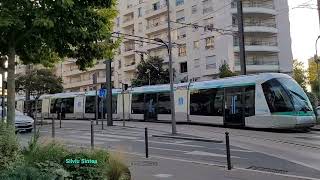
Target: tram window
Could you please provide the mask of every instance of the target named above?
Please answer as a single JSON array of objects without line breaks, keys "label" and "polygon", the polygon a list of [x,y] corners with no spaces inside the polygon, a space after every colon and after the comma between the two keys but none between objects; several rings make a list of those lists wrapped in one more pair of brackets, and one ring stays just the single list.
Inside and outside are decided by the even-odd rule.
[{"label": "tram window", "polygon": [[65,113],[73,113],[74,111],[74,98],[66,98],[62,100],[62,103],[65,105],[63,106],[62,107]]},{"label": "tram window", "polygon": [[269,108],[271,113],[276,112],[290,112],[294,111],[294,109],[291,101],[289,96],[281,84],[276,79],[272,79],[262,84],[263,91]]},{"label": "tram window", "polygon": [[158,96],[158,114],[171,114],[171,110],[170,106],[171,108],[170,101],[170,94],[168,93],[159,93]]},{"label": "tram window", "polygon": [[247,117],[254,116],[255,114],[255,86],[249,86],[251,87],[246,87],[245,90],[245,116]]},{"label": "tram window", "polygon": [[207,90],[200,90],[196,91],[191,94],[190,103],[190,114],[192,115],[213,116],[223,116],[223,89],[211,89]]},{"label": "tram window", "polygon": [[50,113],[56,113],[56,107],[55,109],[56,99],[51,99],[50,108]]},{"label": "tram window", "polygon": [[132,94],[132,114],[144,114],[144,94]]},{"label": "tram window", "polygon": [[85,109],[85,113],[95,113],[95,96],[86,96]]},{"label": "tram window", "polygon": [[113,114],[116,114],[117,112],[117,95],[113,95],[112,98],[112,110]]}]

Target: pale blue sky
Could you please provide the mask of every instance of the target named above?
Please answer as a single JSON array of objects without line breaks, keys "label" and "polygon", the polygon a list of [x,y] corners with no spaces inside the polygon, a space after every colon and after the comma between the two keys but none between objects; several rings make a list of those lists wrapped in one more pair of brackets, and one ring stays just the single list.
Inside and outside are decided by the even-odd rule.
[{"label": "pale blue sky", "polygon": [[[292,8],[307,2],[310,2],[307,4],[312,4],[312,7],[316,7],[316,0],[289,0],[290,12],[289,10],[290,18],[292,45],[293,58],[302,61],[307,65],[307,61],[309,58],[314,56],[315,52],[315,42],[319,34],[320,36],[319,29],[319,21],[318,14],[316,9],[292,9]],[[318,50],[320,53],[320,40],[319,42]]]}]

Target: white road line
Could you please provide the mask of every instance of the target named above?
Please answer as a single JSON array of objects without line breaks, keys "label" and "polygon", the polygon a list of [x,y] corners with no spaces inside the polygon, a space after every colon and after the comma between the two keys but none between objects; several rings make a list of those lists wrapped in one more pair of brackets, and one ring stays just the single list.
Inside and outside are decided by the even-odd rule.
[{"label": "white road line", "polygon": [[[122,140],[117,139],[109,139],[101,137],[96,137],[95,135],[94,139],[95,143],[98,139],[98,141],[103,141],[118,142]],[[68,136],[68,137],[76,139],[83,139],[90,140],[91,138],[91,136],[80,136],[70,135],[72,136]],[[67,137],[66,139],[68,139]]]},{"label": "white road line", "polygon": [[[160,144],[175,145],[179,146],[192,147],[203,148],[204,146],[195,145],[181,144],[173,143],[165,142],[151,141],[150,140],[147,142],[152,143]],[[145,140],[133,140],[136,142],[145,142]]]},{"label": "white road line", "polygon": [[[206,152],[202,151],[192,151],[190,152],[184,153],[190,155],[205,156],[220,157],[226,158],[225,157],[227,156],[225,155],[219,154]],[[231,158],[236,158],[243,159],[243,158],[235,156],[231,156]]]},{"label": "white road line", "polygon": [[155,147],[149,147],[149,149],[155,149],[169,151],[173,151],[185,153],[188,153],[189,151],[178,150],[174,149],[163,148]]},{"label": "white road line", "polygon": [[[104,137],[113,138],[117,138],[124,139],[135,140],[139,138],[135,137],[125,136],[118,135],[104,134],[95,134],[95,136]],[[90,137],[91,134],[90,133],[86,133],[83,135],[88,135]]]}]

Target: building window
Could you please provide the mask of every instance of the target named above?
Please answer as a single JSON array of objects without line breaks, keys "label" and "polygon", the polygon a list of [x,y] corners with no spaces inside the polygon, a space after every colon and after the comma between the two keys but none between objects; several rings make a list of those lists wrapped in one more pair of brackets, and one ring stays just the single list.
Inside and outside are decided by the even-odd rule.
[{"label": "building window", "polygon": [[142,8],[140,6],[138,9],[138,17],[141,17],[142,15]]},{"label": "building window", "polygon": [[198,49],[200,46],[200,41],[198,40],[193,42],[194,49]]},{"label": "building window", "polygon": [[138,31],[141,32],[142,32],[143,28],[143,26],[142,22],[139,22],[138,27]]},{"label": "building window", "polygon": [[198,23],[195,23],[195,25],[194,23],[192,27],[193,31],[194,32],[198,31],[199,28]]},{"label": "building window", "polygon": [[216,69],[216,67],[215,56],[210,56],[206,57],[206,69]]},{"label": "building window", "polygon": [[210,49],[214,48],[214,37],[209,37],[205,39],[205,40],[206,46],[205,44],[206,49]]},{"label": "building window", "polygon": [[203,25],[204,23],[204,31],[211,31],[212,32],[214,27],[213,22],[213,17],[211,18],[205,19]]},{"label": "building window", "polygon": [[184,4],[184,0],[176,0],[176,6],[179,6]]},{"label": "building window", "polygon": [[186,28],[185,27],[177,29],[177,39],[181,39],[186,38]]},{"label": "building window", "polygon": [[194,68],[199,68],[200,66],[200,59],[194,59]]},{"label": "building window", "polygon": [[192,14],[196,14],[197,12],[197,5],[193,5],[192,8]]},{"label": "building window", "polygon": [[160,9],[160,2],[157,2],[153,4],[153,10],[155,11]]},{"label": "building window", "polygon": [[180,47],[179,45],[178,52],[178,56],[182,57],[180,56],[186,56],[186,45],[181,45]]},{"label": "building window", "polygon": [[184,63],[180,63],[180,73],[184,73],[188,72],[187,62],[182,62]]}]

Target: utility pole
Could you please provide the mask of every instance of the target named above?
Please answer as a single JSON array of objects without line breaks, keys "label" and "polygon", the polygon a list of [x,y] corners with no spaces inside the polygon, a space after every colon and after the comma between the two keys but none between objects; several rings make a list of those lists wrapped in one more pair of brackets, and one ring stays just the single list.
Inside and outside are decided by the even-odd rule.
[{"label": "utility pole", "polygon": [[244,32],[243,17],[243,11],[242,0],[237,0],[237,7],[238,25],[238,34],[240,51],[240,55],[241,73],[242,75],[246,75],[247,74],[246,69],[246,63],[245,46]]},{"label": "utility pole", "polygon": [[170,84],[170,97],[171,111],[172,129],[172,133],[173,135],[177,134],[176,126],[175,111],[174,91],[174,87],[173,82],[174,84],[173,71],[172,53],[172,48],[171,31],[171,27],[170,10],[170,0],[167,0],[167,7],[168,25],[168,30],[167,28],[168,34],[168,42],[169,40],[168,46],[169,62],[169,66]]},{"label": "utility pole", "polygon": [[[26,89],[26,93],[25,96],[26,94],[26,99],[25,103],[27,103],[27,115],[30,116],[31,116],[31,106],[30,97],[30,93],[29,89]],[[26,67],[26,73],[28,76],[31,72],[31,66],[29,63]]]},{"label": "utility pole", "polygon": [[[317,100],[318,98],[318,104],[316,105],[319,105],[320,93],[320,82],[319,67],[319,61],[317,47],[318,49],[317,44],[320,37],[319,35],[316,41],[316,54],[314,59],[316,63],[317,70],[317,74],[318,90],[318,94],[317,98],[318,96]],[[320,0],[317,0],[318,11],[319,21],[319,28],[320,26]]]},{"label": "utility pole", "polygon": [[113,126],[112,113],[113,115],[112,108],[112,91],[111,78],[112,74],[111,69],[111,59],[105,61],[106,67],[106,96],[107,104],[106,102],[107,112],[107,126]]}]

